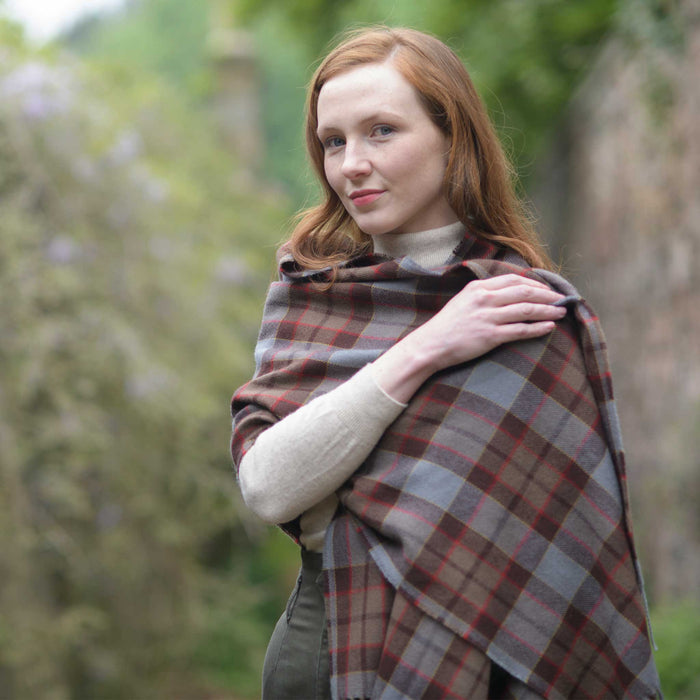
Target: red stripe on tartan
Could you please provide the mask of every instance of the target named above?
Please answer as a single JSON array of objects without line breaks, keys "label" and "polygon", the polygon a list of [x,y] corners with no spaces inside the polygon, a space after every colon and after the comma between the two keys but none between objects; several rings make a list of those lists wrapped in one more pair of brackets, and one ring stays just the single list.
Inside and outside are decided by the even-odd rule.
[{"label": "red stripe on tartan", "polygon": [[[353,589],[348,587],[337,591],[330,591],[326,594],[328,598],[340,599],[355,594],[359,591],[371,591],[380,590],[378,591],[386,590],[386,585],[379,584],[377,585],[369,586]],[[349,646],[348,648],[353,648]]]},{"label": "red stripe on tartan", "polygon": [[[473,650],[469,648],[469,652],[462,658],[462,662],[459,664],[455,664],[455,669],[453,674],[444,687],[445,687],[446,692],[452,692],[455,696],[457,691],[453,691],[453,687],[459,677],[460,673],[465,666],[465,662]],[[438,666],[438,671],[442,666],[443,658]],[[481,676],[481,672],[477,678],[479,680]]]},{"label": "red stripe on tartan", "polygon": [[[587,698],[592,698],[596,700],[605,700],[618,695],[613,690],[614,680],[626,687],[633,678],[622,662],[622,657],[618,657],[618,663],[609,665],[617,671],[612,675],[601,676],[601,674],[592,671],[591,667],[595,660],[595,654],[591,654],[588,663],[582,664],[578,679],[569,692],[569,697],[578,698],[581,694],[585,694]],[[581,684],[587,680],[587,673],[594,677],[602,687],[598,695],[592,695],[581,688]],[[605,637],[607,643],[604,647],[589,645],[594,649],[595,653],[609,659],[602,649],[612,646],[602,630],[601,635]],[[555,681],[563,675],[557,671],[551,685],[552,687]],[[621,679],[620,675],[629,675],[628,681]],[[638,630],[635,640],[640,636]],[[576,639],[581,642],[580,634]],[[569,658],[570,654],[566,655],[565,659]],[[568,674],[564,678],[571,678]]]},{"label": "red stripe on tartan", "polygon": [[[361,664],[363,668],[367,668],[370,666],[367,662],[367,651],[370,645],[366,644],[362,644],[360,647]],[[363,604],[362,619],[366,621],[370,618],[367,614],[367,607],[368,597],[365,593],[362,597]],[[363,571],[364,575],[363,586],[361,590],[367,590],[368,586],[369,567],[364,567]]]},{"label": "red stripe on tartan", "polygon": [[[347,667],[341,670],[339,668],[339,674],[341,671],[345,679],[345,691],[344,695],[347,696],[348,692],[348,684],[349,680],[347,671]],[[346,527],[346,543],[347,551],[351,551],[351,545],[349,537],[349,523]],[[345,648],[347,649],[350,645],[350,626],[346,626],[346,633]],[[348,619],[352,619],[353,614],[352,611],[352,599],[348,597],[348,611],[347,613]],[[353,590],[352,574],[354,567],[350,567],[350,590]],[[346,661],[350,658],[346,655]]]},{"label": "red stripe on tartan", "polygon": [[[487,613],[484,609],[480,609],[466,598],[457,590],[447,585],[443,582],[438,582],[433,575],[434,571],[429,571],[412,561],[412,568],[424,574],[426,579],[431,581],[433,584],[440,583],[441,588],[450,593],[453,597],[461,600],[478,613],[477,622],[480,617],[488,618],[489,622],[499,627],[501,631],[506,633],[535,654],[539,656],[539,651],[524,639],[500,627],[500,621]],[[471,552],[479,562],[497,572],[499,569],[483,558],[477,553],[467,548],[463,548],[467,551]],[[418,595],[412,598],[417,605],[423,610],[424,600],[429,595],[424,591],[417,591]],[[475,629],[477,624],[472,624],[470,628]]]},{"label": "red stripe on tartan", "polygon": [[[514,443],[509,455],[505,455],[500,469],[495,475],[496,480],[502,485],[505,486],[502,476],[509,465],[510,465],[517,450],[522,447],[526,452],[530,452],[533,456],[540,457],[523,445],[524,437],[524,433],[519,437],[511,435]],[[546,517],[549,521],[551,517],[544,515],[547,509],[564,478],[564,473],[551,467],[554,473],[559,475],[559,479],[552,488],[549,495],[544,502],[542,508],[538,508],[532,504],[534,510],[538,515],[532,523],[533,529],[537,528],[539,520]],[[539,404],[531,413],[528,421],[524,423],[529,430],[533,430],[532,426],[540,412],[549,400],[549,394],[544,393]],[[560,369],[559,373],[553,375],[555,381],[560,383],[562,373],[568,364],[576,346],[572,345],[565,363]],[[554,527],[558,530],[557,524],[553,522]],[[535,367],[539,369],[540,365],[536,363]],[[580,488],[576,485],[579,492]],[[548,374],[552,375],[549,371]]]},{"label": "red stripe on tartan", "polygon": [[[515,443],[509,455],[505,456],[500,469],[495,475],[495,480],[503,484],[503,479],[499,477],[510,463],[515,450],[522,444],[522,437],[518,438],[511,436]],[[470,528],[472,523],[483,507],[486,502],[486,497],[490,498],[490,495],[493,489],[493,482],[488,491],[484,491],[484,495],[481,498],[466,526]],[[547,398],[548,397],[544,396],[539,406],[532,414],[528,427],[531,426],[532,422],[538,415]],[[438,570],[438,574],[443,569],[456,547],[456,542],[445,557],[441,566]],[[504,573],[500,571],[499,584],[502,582]],[[487,600],[486,606],[493,598],[492,594]],[[534,508],[534,511],[541,514],[541,510]],[[535,520],[533,524],[533,528],[537,521]],[[473,553],[480,558],[479,554]],[[463,534],[467,528],[462,530]],[[545,505],[549,500],[547,498]]]},{"label": "red stripe on tartan", "polygon": [[[506,573],[507,569],[499,571],[477,553],[472,551],[471,553],[475,555],[481,562],[489,566],[495,571],[500,574],[499,579],[491,595],[489,596],[479,612],[479,617],[475,622],[475,626],[477,626],[479,618],[487,618],[494,624],[498,625],[498,623],[490,616],[486,614],[485,610],[493,599],[495,595],[495,591],[499,589],[501,585],[506,578]],[[522,437],[518,439],[511,435],[515,443],[509,455],[505,456],[501,467],[495,476],[495,481],[505,486],[504,482],[499,477],[510,463],[515,452],[522,444]],[[538,517],[547,517],[544,511],[546,510],[548,504],[552,501],[554,494],[558,489],[564,478],[564,474],[560,474],[560,478],[556,485],[552,488],[549,496],[545,501],[544,506],[540,509],[533,506],[533,508],[538,515]],[[439,574],[447,564],[454,552],[460,545],[459,540],[455,540],[452,547],[445,556],[441,565],[435,573],[431,572],[429,578],[435,582]],[[474,519],[480,511],[488,495],[489,498],[493,488],[492,486],[489,490],[484,492],[484,495],[480,501],[466,526],[470,526]],[[532,423],[548,399],[548,395],[544,395],[539,405],[532,413],[528,423],[526,424],[530,430]],[[425,593],[423,591],[418,597],[417,601],[421,601],[425,597]],[[465,599],[454,591],[449,591],[464,601]],[[533,529],[537,527],[537,520],[535,520],[532,525]],[[463,535],[469,527],[465,527],[462,531]],[[588,639],[583,638],[582,641],[588,644]],[[443,584],[443,588],[448,589],[450,588]],[[511,637],[516,638],[516,636],[508,633]],[[554,377],[558,379],[561,375],[561,370],[558,377]],[[402,510],[395,506],[394,507],[398,510]],[[421,570],[424,573],[428,574],[428,572]],[[560,674],[562,671],[561,666],[559,672]],[[611,577],[606,576],[607,580]],[[524,644],[529,648],[531,646]],[[569,654],[571,653],[572,649],[570,649]],[[602,586],[600,590],[604,590]],[[598,422],[599,418],[595,420]],[[595,607],[600,603],[598,602]],[[522,642],[523,640],[518,640]],[[593,648],[593,646],[589,644]]]},{"label": "red stripe on tartan", "polygon": [[311,307],[310,302],[311,295],[310,292],[310,287],[305,289],[301,288],[296,291],[304,295],[304,301],[301,303],[295,303],[289,306],[284,316],[277,322],[280,324],[284,323],[289,317],[292,311],[297,312],[301,310],[300,314],[296,320],[296,323],[301,323],[301,320]]},{"label": "red stripe on tartan", "polygon": [[351,307],[351,311],[347,316],[344,324],[337,332],[329,344],[334,347],[336,346],[337,339],[345,335],[353,337],[356,339],[360,337],[360,334],[347,332],[346,329],[350,323],[355,321],[356,316],[355,293],[356,288],[357,290],[357,285],[353,283],[349,285],[348,294],[348,300]]},{"label": "red stripe on tartan", "polygon": [[[583,394],[577,389],[572,386],[562,378],[561,373],[555,374],[549,371],[548,367],[541,363],[541,359],[535,358],[524,352],[522,348],[516,344],[509,348],[513,353],[532,363],[537,370],[549,375],[556,379],[557,384],[565,388],[580,401],[590,406],[595,406],[596,404],[592,402]],[[576,346],[576,341],[565,329],[562,325],[557,325],[558,330],[569,338],[572,344],[569,354],[562,361],[566,369],[571,363],[571,359]],[[509,371],[515,371],[507,367]],[[587,378],[591,375],[585,374]]]},{"label": "red stripe on tartan", "polygon": [[[623,662],[621,657],[619,657],[618,662],[615,667],[616,671],[618,675],[627,686],[631,685],[636,676],[634,676]],[[637,634],[635,637],[635,641],[642,635],[641,630],[638,630]],[[605,700],[602,696],[599,700]]]},{"label": "red stripe on tartan", "polygon": [[[416,311],[420,314],[428,313],[432,316],[436,310],[435,306],[441,306],[454,296],[456,289],[430,290],[426,291],[419,289],[411,290],[415,295],[415,299],[407,303],[398,303],[390,298],[405,295],[405,289],[395,290],[387,288],[382,288],[385,293],[381,301],[381,309],[391,309],[403,311]],[[278,324],[284,322],[291,312],[303,309],[304,315],[311,306],[312,296],[314,301],[320,301],[320,306],[332,309],[327,301],[327,294],[323,291],[319,292],[312,290],[309,285],[294,285],[294,291],[303,290],[307,298],[305,302],[294,302],[288,306],[284,316],[277,318],[263,319],[262,326]],[[334,292],[337,304],[354,301],[359,298],[364,302],[376,304],[371,294],[364,295],[364,291],[367,287],[367,280],[358,282],[345,282],[347,289],[339,285],[335,285]]]},{"label": "red stripe on tartan", "polygon": [[[448,540],[453,539],[451,535],[441,527],[433,521],[418,514],[412,509],[403,508],[393,501],[389,502],[373,494],[381,491],[382,483],[375,484],[372,493],[363,493],[356,490],[355,494],[358,498],[364,499],[366,503],[362,510],[362,515],[366,514],[368,508],[374,504],[382,506],[390,506],[392,510],[410,516],[415,520],[431,526],[432,531],[440,534]],[[542,518],[552,519],[548,515],[536,506],[528,499],[520,493],[503,482],[499,481],[499,485],[507,490],[517,496]],[[589,553],[592,559],[597,559],[598,555],[585,543],[578,538],[567,528],[561,524],[557,525],[553,520],[552,522],[557,530],[565,533],[578,543],[584,549]],[[462,535],[468,530],[481,505],[480,504],[470,520],[462,531]],[[453,552],[456,547],[461,547],[465,549],[461,544],[458,539],[454,539],[453,543],[453,547],[449,552]],[[563,474],[552,467],[552,471],[561,475],[559,484],[564,481]],[[483,504],[483,499],[488,498],[495,500],[485,491],[481,503]],[[521,547],[532,532],[528,532],[521,542]],[[555,495],[554,492],[546,503],[551,502]],[[558,487],[554,487],[551,491],[555,491]],[[448,563],[446,560],[443,566]],[[538,532],[541,537],[542,533]],[[533,523],[533,530],[535,526]]]},{"label": "red stripe on tartan", "polygon": [[[552,492],[542,509],[538,509],[533,503],[522,494],[499,480],[499,485],[520,498],[525,503],[541,518],[546,518],[555,526],[557,530],[566,534],[587,552],[593,560],[598,560],[599,555],[588,545],[562,524],[557,525],[545,512],[547,504],[555,498],[559,486],[564,479],[564,474],[551,467],[552,471],[562,476],[556,486],[552,488]],[[394,503],[390,503],[373,495],[379,490],[379,485],[375,485],[372,493],[368,494],[356,493],[358,497],[364,498],[367,502],[363,509],[363,515],[372,504],[392,506],[393,510],[409,515],[420,522],[431,526],[433,530],[449,540],[450,536],[445,530],[432,521],[420,516],[413,511],[401,507]],[[579,495],[583,497],[600,514],[611,523],[616,522],[600,509],[582,490],[578,490]],[[533,532],[529,531],[514,550],[514,558]],[[462,546],[458,538],[454,543],[450,553],[454,552],[455,548],[459,547],[477,556],[479,554]],[[473,518],[462,531],[462,535],[468,530]],[[486,491],[484,497],[492,498]],[[480,507],[479,505],[473,517],[475,517]],[[442,446],[447,450],[451,451],[449,447]],[[448,563],[449,555],[443,566]],[[533,522],[533,530],[536,526],[536,522]],[[567,479],[568,483],[574,483]],[[503,580],[505,574],[500,578]],[[605,577],[609,579],[610,575]]]},{"label": "red stripe on tartan", "polygon": [[[396,468],[402,456],[400,448],[395,454],[395,456],[389,467],[382,473],[385,475],[391,474]],[[418,422],[423,412],[422,408],[421,410],[417,410],[410,425],[411,429]],[[409,441],[414,439],[410,434],[405,433],[400,435],[404,438],[400,445],[406,445]],[[370,496],[373,496],[382,485],[377,481]],[[421,407],[423,407],[429,403],[429,399],[426,395],[421,403]],[[366,515],[366,505],[364,510],[363,508],[362,516]]]},{"label": "red stripe on tartan", "polygon": [[[557,492],[564,477],[562,473],[560,478],[556,485],[551,489],[550,494],[544,503],[541,509],[534,508],[540,517],[548,517],[545,513],[547,507],[554,497],[555,493]],[[480,614],[480,617],[491,617],[486,615],[485,610],[496,595],[496,592],[501,586],[506,577],[507,568],[502,571],[498,582],[494,588],[493,592],[489,597],[484,605]],[[510,457],[506,460],[504,460],[503,467],[499,470],[498,474],[502,474],[506,464],[510,464],[510,459],[518,445],[517,442],[511,451]],[[533,413],[529,424],[530,426],[537,415],[547,397],[545,397],[536,410]],[[514,638],[518,638],[507,630],[500,628],[502,632],[506,632],[510,636]],[[563,664],[560,665],[558,673],[556,677],[559,677],[559,674],[563,673]],[[532,524],[533,529],[537,529],[537,519]],[[573,650],[573,644],[568,651],[567,658]],[[604,589],[601,584],[601,596],[603,596]],[[584,637],[582,640],[585,644],[589,642]],[[562,525],[558,525],[557,529],[562,529]],[[497,474],[496,478],[502,483]],[[600,597],[599,600],[595,607],[599,605]],[[478,621],[479,620],[475,621],[475,627]],[[581,493],[580,488],[577,492]],[[607,580],[611,577],[606,576]],[[576,637],[580,637],[580,635],[575,635]],[[597,557],[593,558],[597,561]],[[599,418],[595,420],[598,422]],[[591,645],[592,648],[595,648]]]},{"label": "red stripe on tartan", "polygon": [[400,617],[396,621],[392,622],[390,617],[389,625],[385,639],[385,646],[389,646],[392,642],[394,638],[398,631],[399,624],[403,619],[407,610],[410,609],[410,605],[406,605]]},{"label": "red stripe on tartan", "polygon": [[[293,322],[285,322],[283,321],[279,323],[279,327],[282,328],[286,325],[294,326],[295,332],[291,337],[284,339],[289,341],[291,347],[295,342],[313,343],[317,342],[310,338],[306,338],[300,339],[296,338],[296,330],[300,328],[309,329],[316,331],[327,330],[336,330],[334,329],[327,329],[321,326],[309,323]],[[346,335],[353,337],[356,339],[360,337],[366,338],[372,336],[367,336],[360,332],[354,333],[350,332],[346,332]],[[341,331],[343,329],[338,329],[338,334],[331,340],[330,344],[334,344],[337,337],[342,334]],[[326,348],[328,347],[329,343],[325,341],[318,341],[318,344]],[[342,350],[342,345],[338,347]]]},{"label": "red stripe on tartan", "polygon": [[[500,626],[501,620],[496,618],[489,614],[484,609],[478,610],[476,606],[454,589],[441,582],[441,587],[455,597],[467,603],[467,606],[477,611],[478,615],[473,624],[469,626],[473,630],[477,629],[479,620],[483,618],[488,620],[491,625],[495,625],[499,630],[539,657],[540,651],[527,641],[519,636]],[[419,595],[415,599],[416,604],[421,606],[421,610],[424,604],[423,600],[428,597],[426,592],[419,592]],[[526,593],[528,597],[538,603],[543,608],[548,609],[546,605],[541,601],[525,590],[520,591],[520,593]],[[478,560],[483,564],[490,567],[494,572],[499,570],[477,554],[473,552]],[[414,563],[413,568],[418,570],[427,576],[425,578],[431,578],[431,572],[426,570]],[[467,633],[465,639],[469,639],[471,634]],[[433,579],[433,583],[437,582]]]},{"label": "red stripe on tartan", "polygon": [[[612,516],[602,511],[598,504],[581,488],[579,495],[595,510],[602,516],[611,523],[615,524],[617,521],[612,518]],[[595,422],[594,429],[589,430],[587,435],[582,442],[581,449],[583,449],[583,446],[588,438],[592,438],[597,435],[597,427],[601,425],[600,417],[599,415]],[[616,472],[613,453],[608,449],[607,454],[610,458],[613,468]],[[624,510],[622,502],[621,503],[621,509]],[[590,478],[592,479],[592,474]],[[605,488],[606,493],[608,493]]]},{"label": "red stripe on tartan", "polygon": [[[436,442],[432,439],[426,439],[411,435],[409,432],[401,432],[394,430],[391,434],[398,438],[403,438],[402,446],[410,441],[427,445],[438,448],[456,456],[473,466],[479,465],[469,455],[442,443]],[[503,429],[501,423],[497,423],[487,418],[482,415],[454,405],[453,410],[458,411],[464,414],[475,418],[515,440],[519,439],[513,432]],[[545,461],[543,457],[527,446],[520,444],[520,446],[524,452],[540,460],[554,472],[559,474],[560,470]],[[392,450],[398,455],[403,456],[398,450]],[[393,469],[381,473],[382,475],[390,473]],[[539,435],[538,431],[531,430],[534,434]],[[386,453],[390,450],[384,450]]]},{"label": "red stripe on tartan", "polygon": [[[536,648],[530,643],[523,638],[509,630],[501,626],[501,620],[490,615],[483,609],[481,609],[470,628],[477,631],[480,619],[488,619],[490,624],[498,628],[501,633],[506,635],[515,641],[538,657],[540,657],[540,650]],[[442,588],[450,592],[453,596],[462,600],[470,607],[476,610],[476,606],[471,603],[458,592],[445,584],[441,583]],[[415,599],[415,603],[423,608],[423,599],[427,597],[426,592],[421,592]],[[478,554],[474,553],[478,560],[495,571],[498,570],[487,561],[481,558]],[[413,567],[425,574],[427,578],[431,578],[431,573],[414,563]],[[540,604],[544,608],[548,608],[539,600],[524,590],[520,593],[526,593],[531,599]],[[563,677],[574,680],[568,673],[564,673]],[[464,638],[468,640],[471,638],[468,632]],[[584,638],[583,642],[588,642]],[[594,648],[593,645],[588,645]]]},{"label": "red stripe on tartan", "polygon": [[[516,443],[515,448],[519,447],[528,454],[538,459],[556,473],[562,472],[525,444],[522,444],[523,440],[511,431],[504,429],[502,422],[496,422],[487,418],[483,414],[455,405],[432,398],[427,394],[421,406],[425,406],[429,402],[437,405],[450,406],[453,410],[473,418],[511,437]],[[416,417],[407,430],[403,432],[393,431],[394,437],[403,438],[401,445],[405,445],[409,441],[417,442],[436,447],[456,456],[474,466],[477,464],[472,458],[456,449],[438,442],[435,442],[433,438],[427,439],[411,435],[410,429],[415,423],[418,417],[422,414],[422,410],[416,412]],[[523,423],[530,431],[539,436],[539,433],[531,428],[531,423],[538,413],[534,413],[530,419],[530,423]],[[544,393],[539,409],[549,397]],[[580,393],[569,387],[571,392],[581,397]],[[597,417],[595,426],[600,425],[600,416]],[[394,463],[391,469],[381,474],[387,474],[393,471]],[[559,379],[560,384],[568,387],[567,383]],[[498,404],[494,403],[501,410],[507,410]],[[400,448],[394,451],[401,455]],[[589,434],[593,431],[589,430]]]},{"label": "red stripe on tartan", "polygon": [[[326,348],[328,344],[323,341],[318,342],[307,339],[301,340],[290,340],[288,345],[275,351],[274,356],[265,360],[262,366],[263,369],[267,370],[274,367],[275,359],[279,353],[283,353],[289,349],[297,350],[296,344],[301,343],[316,344],[321,347]],[[396,338],[391,335],[371,335],[363,331],[356,334],[348,334],[364,340],[371,341],[385,342],[390,341],[395,344]],[[384,323],[382,324],[372,321],[372,325],[384,325],[393,328],[395,324]],[[315,329],[319,327],[312,324],[306,324],[306,327]],[[338,350],[343,350],[348,348],[339,347]],[[286,362],[285,358],[282,363]]]},{"label": "red stripe on tartan", "polygon": [[[410,671],[415,675],[428,681],[431,685],[435,686],[444,692],[449,691],[447,687],[440,683],[435,679],[422,672],[413,666],[408,664],[400,657],[393,654],[387,649],[385,649],[383,655],[393,660],[396,664],[395,668],[399,666]],[[393,686],[393,685],[388,677],[386,680],[387,685]]]},{"label": "red stripe on tartan", "polygon": [[[294,373],[290,372],[286,376],[296,376],[297,380],[296,384],[285,391],[279,399],[272,403],[270,410],[273,411],[279,407],[283,401],[290,403],[292,403],[285,398],[288,394],[298,390],[302,382],[310,373],[308,372],[299,371]],[[300,363],[301,369],[303,370],[315,363],[326,370],[322,373],[319,372],[311,373],[317,376],[322,376],[325,378],[327,375],[327,366],[323,363],[318,362],[312,358],[310,358]]]},{"label": "red stripe on tartan", "polygon": [[261,398],[264,398],[272,400],[274,399],[274,406],[277,407],[283,403],[287,403],[295,409],[303,405],[297,401],[291,400],[285,397],[280,397],[273,393],[268,393],[260,391],[256,395]]},{"label": "red stripe on tartan", "polygon": [[[586,626],[577,627],[567,622],[566,615],[562,618],[562,623],[572,630],[577,632],[574,636],[576,643],[582,643],[588,645],[590,649],[606,659],[613,668],[617,666],[609,655],[597,645],[589,641],[584,634],[586,627],[593,624],[592,617],[604,599],[609,597],[607,593],[610,589],[610,583],[620,588],[613,578],[615,572],[629,561],[629,552],[619,558],[618,564],[610,572],[605,574],[606,586],[599,582],[600,588],[600,594],[593,606],[585,613],[586,621]],[[563,668],[573,652],[574,645],[572,642],[551,683],[552,688],[563,672]],[[631,602],[634,596],[629,591],[621,589],[624,598]],[[596,675],[606,688],[611,688],[611,679],[606,680]],[[588,696],[602,699],[606,697],[606,694],[598,696]],[[638,638],[640,633],[638,627],[634,640]],[[602,635],[607,638],[605,631],[601,630]],[[632,626],[632,621],[627,618],[628,623]],[[619,660],[623,657],[615,654]],[[571,677],[566,673],[565,678]]]}]

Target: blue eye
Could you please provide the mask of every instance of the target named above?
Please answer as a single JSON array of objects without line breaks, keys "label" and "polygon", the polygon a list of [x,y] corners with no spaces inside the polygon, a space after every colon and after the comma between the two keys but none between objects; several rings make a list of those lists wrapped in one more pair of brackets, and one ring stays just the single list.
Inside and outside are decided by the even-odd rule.
[{"label": "blue eye", "polygon": [[334,136],[330,137],[323,142],[324,148],[329,149],[338,148],[343,146],[345,142],[342,138]]},{"label": "blue eye", "polygon": [[395,129],[393,127],[386,125],[378,125],[373,129],[375,135],[382,136],[387,136],[394,133]]}]

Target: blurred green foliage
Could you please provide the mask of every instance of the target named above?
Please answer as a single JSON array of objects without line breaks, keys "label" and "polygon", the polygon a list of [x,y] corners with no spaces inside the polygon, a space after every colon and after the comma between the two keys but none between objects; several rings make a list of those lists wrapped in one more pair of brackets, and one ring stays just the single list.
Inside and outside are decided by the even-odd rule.
[{"label": "blurred green foliage", "polygon": [[696,601],[687,601],[661,607],[652,611],[652,623],[658,650],[655,655],[666,700],[695,700],[700,697],[700,607]]},{"label": "blurred green foliage", "polygon": [[[209,4],[193,0],[132,0],[122,14],[82,21],[63,41],[80,59],[52,49],[28,49],[17,26],[0,20],[0,318],[0,479],[0,684],[2,699],[257,697],[264,645],[294,578],[296,549],[282,534],[260,525],[242,506],[232,477],[227,447],[230,426],[226,410],[231,391],[249,377],[263,294],[273,271],[273,253],[291,211],[279,193],[250,178],[223,145],[207,109],[214,83],[208,50]],[[660,3],[651,0],[412,2],[408,0],[225,1],[256,36],[261,66],[268,179],[285,185],[296,204],[311,195],[300,136],[305,83],[330,38],[349,23],[380,22],[418,26],[446,38],[466,60],[523,174],[607,32],[620,30],[620,16],[632,41],[643,41],[658,25],[665,42],[674,36]],[[690,613],[660,612],[656,619],[660,665],[670,697],[691,698],[696,691],[697,625]]]},{"label": "blurred green foliage", "polygon": [[0,287],[4,293],[0,324],[0,444],[0,695],[4,698],[162,698],[183,684],[225,682],[206,674],[213,652],[224,656],[234,690],[254,698],[265,639],[283,600],[278,575],[263,578],[250,566],[256,552],[263,551],[269,536],[240,506],[227,448],[230,426],[226,409],[232,390],[250,376],[263,295],[271,274],[274,250],[286,214],[275,193],[241,183],[240,166],[222,146],[209,115],[163,81],[128,65],[91,67],[51,51],[34,52],[23,46],[15,27],[0,22]]},{"label": "blurred green foliage", "polygon": [[178,88],[181,99],[198,99],[205,95],[209,85],[209,75],[207,59],[207,42],[209,29],[208,4],[195,0],[139,0],[129,3],[127,11],[105,17],[98,13],[88,14],[71,28],[62,41],[82,55],[105,60],[132,69],[135,73],[144,72],[156,74]]}]

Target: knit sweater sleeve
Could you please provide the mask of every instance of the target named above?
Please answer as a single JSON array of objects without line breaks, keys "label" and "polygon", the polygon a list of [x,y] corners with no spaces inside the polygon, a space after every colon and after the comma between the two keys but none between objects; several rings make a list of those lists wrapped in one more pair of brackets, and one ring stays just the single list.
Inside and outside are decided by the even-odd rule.
[{"label": "knit sweater sleeve", "polygon": [[373,377],[371,365],[367,365],[346,382],[328,393],[314,399],[263,432],[241,460],[238,477],[243,498],[249,508],[265,521],[275,524],[290,521],[338,489],[361,464],[377,443],[386,429],[407,406],[396,401],[382,390]]}]

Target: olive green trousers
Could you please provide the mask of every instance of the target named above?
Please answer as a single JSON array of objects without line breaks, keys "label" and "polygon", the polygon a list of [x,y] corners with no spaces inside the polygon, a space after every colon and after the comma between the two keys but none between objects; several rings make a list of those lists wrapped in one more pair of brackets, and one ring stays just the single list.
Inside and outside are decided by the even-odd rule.
[{"label": "olive green trousers", "polygon": [[295,587],[286,607],[275,628],[267,650],[263,670],[263,700],[330,700],[330,661],[326,628],[322,573],[322,554],[302,550],[302,567]]}]

